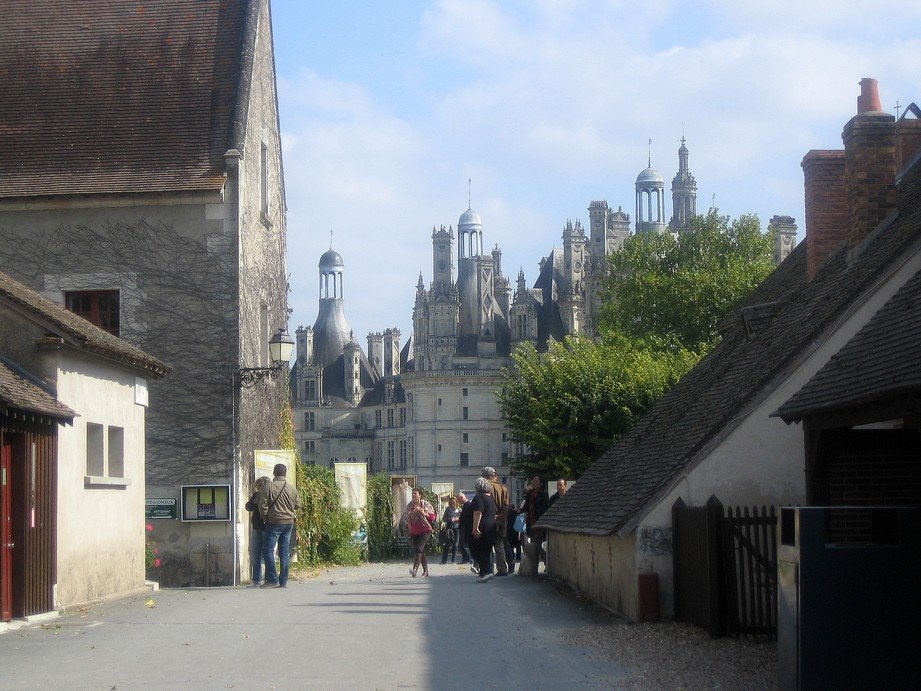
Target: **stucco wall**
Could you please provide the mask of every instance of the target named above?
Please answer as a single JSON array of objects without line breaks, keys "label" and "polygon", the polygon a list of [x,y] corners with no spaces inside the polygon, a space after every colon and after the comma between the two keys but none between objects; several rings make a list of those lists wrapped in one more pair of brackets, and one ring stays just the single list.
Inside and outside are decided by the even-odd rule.
[{"label": "stucco wall", "polygon": [[[135,373],[72,353],[48,353],[56,366],[58,400],[79,413],[72,426],[59,426],[57,528],[57,605],[67,607],[143,588],[145,577],[144,551],[145,537],[144,514],[145,477],[145,407],[135,403]],[[123,431],[124,478],[111,478],[116,484],[87,484],[87,423],[102,425],[108,455],[108,431],[115,426]]]},{"label": "stucco wall", "polygon": [[548,571],[554,577],[561,579],[589,598],[632,619],[636,619],[638,614],[637,589],[637,571],[634,565],[635,541],[633,536],[622,538],[615,536],[589,536],[552,532],[548,546]]}]

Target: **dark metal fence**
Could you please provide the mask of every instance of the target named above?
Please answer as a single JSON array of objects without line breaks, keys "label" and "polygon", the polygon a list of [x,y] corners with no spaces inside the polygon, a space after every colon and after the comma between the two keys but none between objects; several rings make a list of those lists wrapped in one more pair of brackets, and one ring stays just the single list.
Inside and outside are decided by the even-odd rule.
[{"label": "dark metal fence", "polygon": [[777,625],[776,542],[776,517],[774,507],[724,508],[717,498],[712,496],[704,507],[688,507],[680,498],[673,506],[675,618],[704,628],[712,637],[752,635],[776,636]]}]

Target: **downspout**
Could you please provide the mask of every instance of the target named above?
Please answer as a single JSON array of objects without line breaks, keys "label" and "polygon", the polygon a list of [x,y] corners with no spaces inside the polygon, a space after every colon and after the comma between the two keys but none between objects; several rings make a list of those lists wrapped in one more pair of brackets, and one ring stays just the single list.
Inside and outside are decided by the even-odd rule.
[{"label": "downspout", "polygon": [[[238,370],[240,366],[238,338],[237,358],[233,363],[231,400],[232,400],[231,476],[232,492],[231,496],[232,586],[238,585],[240,568],[238,548],[238,540],[243,538],[238,518],[238,495],[239,481],[238,476],[241,463],[239,444],[239,411],[241,407],[237,398],[242,394],[239,384]],[[230,149],[224,154],[226,177],[224,191],[225,223],[225,233],[232,238],[235,249],[234,264],[234,271],[238,273],[240,264],[239,199],[239,185],[241,153],[236,149]],[[237,304],[237,331],[239,334],[239,304]]]}]

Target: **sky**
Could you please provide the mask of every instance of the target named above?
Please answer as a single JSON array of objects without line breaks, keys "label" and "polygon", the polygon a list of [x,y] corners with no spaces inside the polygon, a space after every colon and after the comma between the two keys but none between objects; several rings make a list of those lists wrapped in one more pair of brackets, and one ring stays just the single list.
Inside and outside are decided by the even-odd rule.
[{"label": "sky", "polygon": [[921,100],[921,2],[880,0],[869,3],[777,0],[768,3],[735,0],[630,2],[623,0],[400,0],[396,2],[272,0],[272,7],[287,209],[290,330],[314,324],[317,314],[319,256],[332,246],[343,256],[345,313],[358,342],[365,349],[367,333],[398,327],[404,344],[412,332],[412,310],[419,273],[428,287],[432,272],[431,227],[454,225],[469,203],[483,218],[484,248],[501,247],[503,272],[514,285],[520,268],[532,286],[540,259],[559,245],[565,221],[580,219],[587,230],[589,202],[602,199],[635,217],[635,178],[649,160],[666,181],[666,217],[671,215],[671,181],[677,170],[677,150],[683,134],[690,152],[689,168],[697,181],[699,214],[715,205],[722,215],[758,214],[764,229],[773,215],[793,215],[804,238],[802,158],[808,150],[842,148],[841,130],[855,112],[861,77],[877,78],[884,111]]}]

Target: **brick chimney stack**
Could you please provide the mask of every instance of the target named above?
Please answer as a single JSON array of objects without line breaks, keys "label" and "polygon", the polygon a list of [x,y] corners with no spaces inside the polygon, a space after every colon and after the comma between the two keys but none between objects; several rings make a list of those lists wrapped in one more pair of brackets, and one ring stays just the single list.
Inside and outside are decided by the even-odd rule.
[{"label": "brick chimney stack", "polygon": [[848,260],[852,259],[863,240],[896,208],[896,188],[895,183],[896,167],[895,120],[892,115],[882,112],[876,79],[863,78],[860,83],[862,93],[858,99],[858,113],[845,125],[842,137],[845,148],[845,183],[847,198],[847,228]]},{"label": "brick chimney stack", "polygon": [[801,164],[804,172],[805,194],[805,216],[807,255],[807,277],[811,282],[825,258],[846,238],[847,228],[847,198],[845,182],[845,152],[840,150],[812,150],[806,154]]}]

